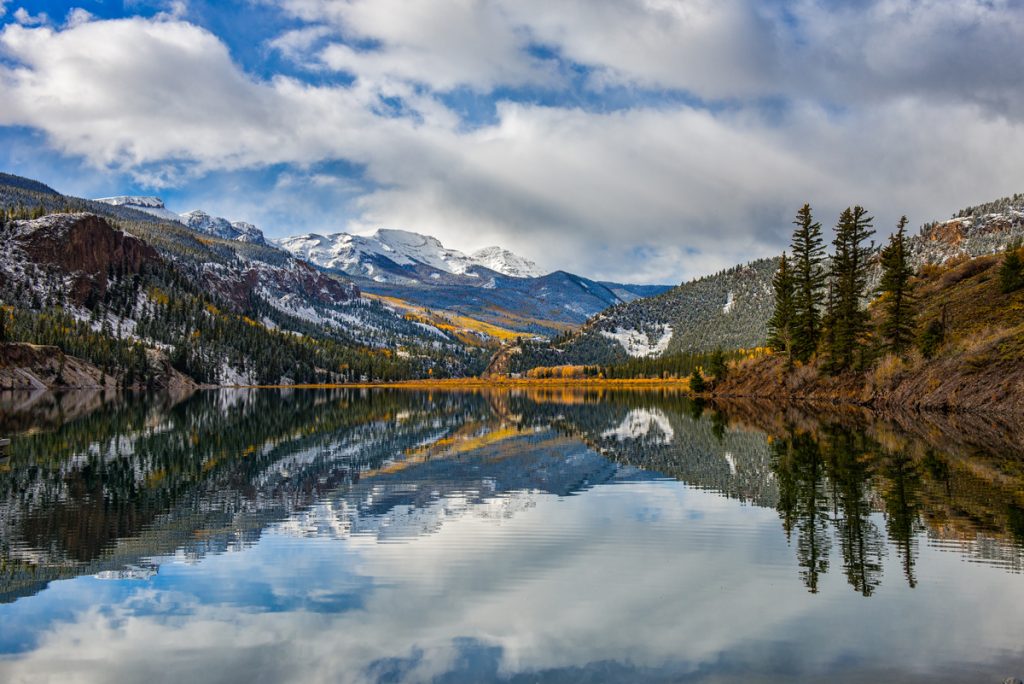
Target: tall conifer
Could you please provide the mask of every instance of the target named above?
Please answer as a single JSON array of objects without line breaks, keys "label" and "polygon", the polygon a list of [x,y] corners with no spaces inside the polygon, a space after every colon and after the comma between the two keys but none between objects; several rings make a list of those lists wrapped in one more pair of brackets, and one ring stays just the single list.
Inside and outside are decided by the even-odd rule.
[{"label": "tall conifer", "polygon": [[788,264],[787,256],[783,252],[778,269],[773,277],[772,283],[774,291],[774,312],[768,324],[769,333],[768,344],[774,349],[785,353],[789,363],[793,359],[793,334],[795,314],[794,299],[794,283]]},{"label": "tall conifer", "polygon": [[807,361],[817,349],[821,333],[821,310],[823,306],[823,291],[826,275],[823,265],[825,252],[820,223],[814,221],[810,204],[805,204],[798,212],[793,222],[796,226],[792,238],[792,277],[794,294],[793,299],[792,354],[797,360]]},{"label": "tall conifer", "polygon": [[914,303],[910,280],[914,272],[908,262],[907,245],[905,230],[908,220],[904,216],[899,220],[897,232],[891,236],[888,244],[881,252],[882,275],[880,289],[885,296],[881,326],[881,335],[888,349],[898,354],[906,350],[914,339],[915,319]]},{"label": "tall conifer", "polygon": [[863,351],[863,340],[868,324],[868,313],[861,304],[866,294],[869,260],[874,244],[864,244],[874,232],[871,228],[873,220],[863,207],[856,206],[843,211],[838,222],[834,241],[835,251],[832,263],[831,278],[834,289],[835,303],[830,339],[829,362],[833,370],[844,370],[853,367],[857,352]]}]

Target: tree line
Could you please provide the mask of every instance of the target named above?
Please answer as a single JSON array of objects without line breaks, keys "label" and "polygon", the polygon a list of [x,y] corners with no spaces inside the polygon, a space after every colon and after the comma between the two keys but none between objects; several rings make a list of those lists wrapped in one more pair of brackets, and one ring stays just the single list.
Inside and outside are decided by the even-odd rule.
[{"label": "tree line", "polygon": [[[835,373],[865,367],[877,350],[902,356],[916,345],[927,359],[934,354],[945,336],[945,321],[932,320],[918,333],[918,301],[914,268],[911,263],[906,229],[908,222],[906,216],[901,217],[894,232],[878,255],[882,275],[877,288],[869,289],[868,282],[875,253],[873,219],[863,207],[855,206],[843,210],[836,225],[831,254],[827,254],[820,223],[814,219],[810,204],[805,204],[796,214],[789,253],[783,254],[773,279],[774,307],[769,323],[769,347],[784,354],[789,366],[817,358],[825,370]],[[1007,293],[1024,288],[1024,263],[1019,242],[1007,246],[999,271],[1000,291]],[[874,325],[867,307],[867,301],[877,295],[880,313]]]},{"label": "tree line", "polygon": [[[837,372],[863,367],[867,363],[872,327],[866,304],[869,294],[869,276],[875,252],[873,218],[859,205],[844,209],[836,223],[831,255],[827,255],[820,222],[815,220],[810,205],[806,203],[797,211],[789,253],[784,253],[773,279],[774,309],[769,322],[769,346],[785,354],[788,365],[808,362],[817,354],[826,370]],[[882,275],[878,291],[882,296],[882,315],[877,332],[886,351],[902,354],[913,344],[916,321],[916,309],[906,233],[907,219],[904,215],[880,255]]]}]

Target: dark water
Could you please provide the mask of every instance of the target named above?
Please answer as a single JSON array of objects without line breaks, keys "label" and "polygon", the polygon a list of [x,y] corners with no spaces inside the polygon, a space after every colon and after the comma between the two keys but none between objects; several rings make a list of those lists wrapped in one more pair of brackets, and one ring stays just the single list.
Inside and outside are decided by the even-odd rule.
[{"label": "dark water", "polygon": [[754,405],[698,406],[672,395],[225,391],[203,393],[180,402],[165,398],[114,400],[88,395],[5,396],[0,402],[0,435],[14,438],[0,466],[0,681],[173,682],[999,682],[1024,675],[1024,474],[1019,425],[977,419],[906,416],[887,420],[853,412],[826,415]]}]

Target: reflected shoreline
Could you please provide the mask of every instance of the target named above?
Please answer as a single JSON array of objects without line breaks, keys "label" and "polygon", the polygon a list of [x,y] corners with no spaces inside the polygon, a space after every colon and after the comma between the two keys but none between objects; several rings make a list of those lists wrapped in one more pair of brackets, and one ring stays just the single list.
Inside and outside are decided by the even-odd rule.
[{"label": "reflected shoreline", "polygon": [[[900,557],[907,583],[913,588],[920,543],[933,544],[1014,573],[1024,570],[1024,458],[1020,447],[1022,426],[970,414],[883,414],[863,408],[725,400],[693,401],[680,392],[545,387],[523,389],[415,392],[370,388],[325,391],[294,389],[201,391],[189,396],[107,394],[72,392],[46,396],[0,395],[0,427],[14,439],[0,470],[0,555],[5,563],[0,594],[6,602],[37,592],[53,579],[147,567],[152,557],[182,554],[196,558],[255,543],[268,526],[308,516],[312,508],[329,504],[336,520],[307,520],[312,529],[384,532],[383,520],[395,531],[396,510],[422,515],[450,492],[473,491],[472,500],[499,499],[519,490],[568,495],[622,478],[664,477],[738,501],[778,511],[783,532],[795,545],[801,577],[811,593],[836,560],[854,590],[869,596],[879,584],[880,558],[891,544]],[[872,518],[880,513],[885,518],[884,531]]]}]

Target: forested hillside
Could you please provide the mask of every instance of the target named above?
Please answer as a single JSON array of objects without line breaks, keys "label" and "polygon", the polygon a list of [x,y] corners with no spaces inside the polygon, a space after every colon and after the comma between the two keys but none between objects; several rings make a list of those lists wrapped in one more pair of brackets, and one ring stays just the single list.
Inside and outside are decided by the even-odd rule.
[{"label": "forested hillside", "polygon": [[[563,335],[552,342],[525,342],[510,356],[509,372],[524,372],[532,367],[570,364],[619,365],[628,359],[757,347],[767,343],[770,318],[774,309],[772,279],[779,266],[779,257],[759,260],[682,284],[664,293],[612,307],[588,320],[580,330]],[[1020,194],[961,210],[949,220],[928,223],[906,241],[907,263],[915,270],[1002,251],[1012,241],[1024,238],[1024,194]],[[865,301],[874,297],[882,277],[881,246],[868,246]]]},{"label": "forested hillside", "polygon": [[4,311],[0,340],[53,345],[93,363],[125,385],[158,384],[162,358],[199,382],[233,384],[347,381],[457,375],[477,372],[486,361],[487,351],[469,346],[433,326],[410,320],[383,304],[361,298],[357,287],[343,278],[325,273],[279,249],[266,245],[201,235],[183,225],[128,208],[63,196],[42,184],[5,174],[0,177],[0,304]]}]

